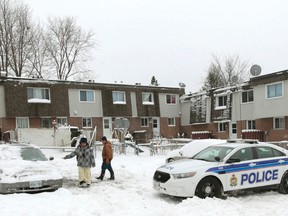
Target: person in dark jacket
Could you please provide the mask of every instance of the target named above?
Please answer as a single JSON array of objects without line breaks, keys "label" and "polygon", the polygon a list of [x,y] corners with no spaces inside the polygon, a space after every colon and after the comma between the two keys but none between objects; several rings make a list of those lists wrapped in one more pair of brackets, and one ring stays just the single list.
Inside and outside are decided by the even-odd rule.
[{"label": "person in dark jacket", "polygon": [[110,173],[110,180],[114,180],[115,179],[114,172],[111,165],[111,161],[113,158],[113,152],[111,144],[111,142],[107,140],[108,139],[104,136],[101,140],[101,141],[104,146],[103,145],[102,156],[103,161],[102,163],[101,170],[101,174],[97,179],[103,180],[105,174],[105,170],[108,169]]},{"label": "person in dark jacket", "polygon": [[75,157],[73,156],[77,156],[77,162],[79,178],[79,186],[85,186],[89,187],[91,183],[91,167],[95,167],[95,158],[93,153],[93,149],[91,148],[87,142],[87,138],[83,137],[80,139],[80,143],[74,151],[64,157],[64,159],[69,159]]}]

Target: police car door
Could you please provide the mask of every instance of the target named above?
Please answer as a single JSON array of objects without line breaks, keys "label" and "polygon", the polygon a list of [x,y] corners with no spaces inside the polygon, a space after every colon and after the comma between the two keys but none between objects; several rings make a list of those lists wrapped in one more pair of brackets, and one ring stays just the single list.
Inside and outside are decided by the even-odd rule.
[{"label": "police car door", "polygon": [[287,160],[287,159],[286,155],[282,152],[276,149],[269,146],[258,146],[260,147],[255,147],[255,151],[258,159],[255,162],[256,166],[254,167],[256,168],[250,176],[244,176],[242,181],[246,181],[254,186],[263,186],[277,184],[280,182],[284,172],[286,171],[286,166],[282,166],[285,164],[285,160]]},{"label": "police car door", "polygon": [[226,172],[227,190],[233,190],[258,187],[271,185],[279,183],[280,180],[283,174],[281,167],[281,158],[277,157],[277,156],[282,153],[278,151],[279,154],[275,153],[273,149],[269,147],[263,146],[258,146],[260,147],[244,148],[235,153],[231,158],[240,158],[240,163],[231,164],[230,168],[230,172]]},{"label": "police car door", "polygon": [[254,172],[255,172],[254,168],[255,164],[253,156],[253,152],[251,147],[246,147],[248,148],[243,148],[234,153],[231,157],[227,160],[225,168],[226,182],[226,188],[223,190],[228,191],[242,189],[252,187],[252,184],[247,183],[246,179],[243,180],[244,176],[245,177],[249,179],[249,176]]}]

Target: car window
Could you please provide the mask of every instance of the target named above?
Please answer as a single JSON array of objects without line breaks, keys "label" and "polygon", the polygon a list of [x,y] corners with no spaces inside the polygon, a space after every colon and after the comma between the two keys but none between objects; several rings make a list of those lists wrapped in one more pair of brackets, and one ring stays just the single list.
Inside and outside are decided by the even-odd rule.
[{"label": "car window", "polygon": [[36,161],[47,161],[48,159],[46,157],[39,149],[35,148],[22,148],[21,151],[21,156],[23,160]]},{"label": "car window", "polygon": [[274,149],[272,148],[273,153],[274,157],[285,156],[286,156],[284,153],[276,149]]},{"label": "car window", "polygon": [[193,159],[209,161],[216,161],[215,157],[219,157],[221,162],[222,161],[224,160],[222,159],[234,149],[232,147],[216,146],[211,146],[201,151],[193,157]]},{"label": "car window", "polygon": [[256,147],[256,151],[258,156],[258,158],[267,158],[274,157],[283,156],[286,154],[282,153],[282,152],[270,147]]},{"label": "car window", "polygon": [[253,159],[252,148],[248,147],[250,148],[244,148],[239,150],[231,156],[231,159],[240,159],[240,161],[245,161]]}]

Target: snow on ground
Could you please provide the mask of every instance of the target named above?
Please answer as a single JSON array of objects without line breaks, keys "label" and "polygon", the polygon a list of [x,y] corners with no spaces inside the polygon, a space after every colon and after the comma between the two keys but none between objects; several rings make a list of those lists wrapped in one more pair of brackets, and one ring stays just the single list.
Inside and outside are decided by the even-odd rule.
[{"label": "snow on ground", "polygon": [[78,176],[76,162],[76,157],[65,161],[61,158],[68,153],[57,150],[43,150],[47,155],[56,157],[53,162],[65,178],[63,188],[53,192],[47,192],[35,194],[22,194],[0,195],[0,211],[1,216],[15,215],[16,216],[78,216],[105,216],[109,215],[142,216],[192,215],[201,216],[219,215],[224,216],[248,216],[252,215],[263,216],[278,216],[288,215],[288,210],[287,206],[288,196],[280,194],[276,192],[269,192],[258,194],[253,194],[237,197],[229,197],[225,200],[214,198],[200,199],[196,197],[192,198],[184,199],[175,198],[157,193],[152,187],[152,180],[155,169],[164,163],[165,158],[165,154],[150,156],[148,151],[137,156],[130,152],[125,155],[121,154],[115,154],[112,163],[113,168],[115,172],[115,181],[108,180],[110,173],[106,173],[105,180],[101,181],[94,179],[100,174],[101,160],[101,152],[97,150],[96,167],[92,168],[93,182],[90,188],[77,188]]}]

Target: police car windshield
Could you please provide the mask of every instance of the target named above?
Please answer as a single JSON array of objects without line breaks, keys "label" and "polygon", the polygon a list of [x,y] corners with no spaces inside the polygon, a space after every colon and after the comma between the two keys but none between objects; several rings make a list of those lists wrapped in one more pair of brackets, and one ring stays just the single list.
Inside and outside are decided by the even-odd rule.
[{"label": "police car windshield", "polygon": [[217,161],[221,161],[222,162],[226,155],[228,155],[233,149],[232,147],[222,146],[211,146],[207,148],[206,148],[198,153],[194,156],[193,155],[192,159],[208,161],[213,162]]}]

